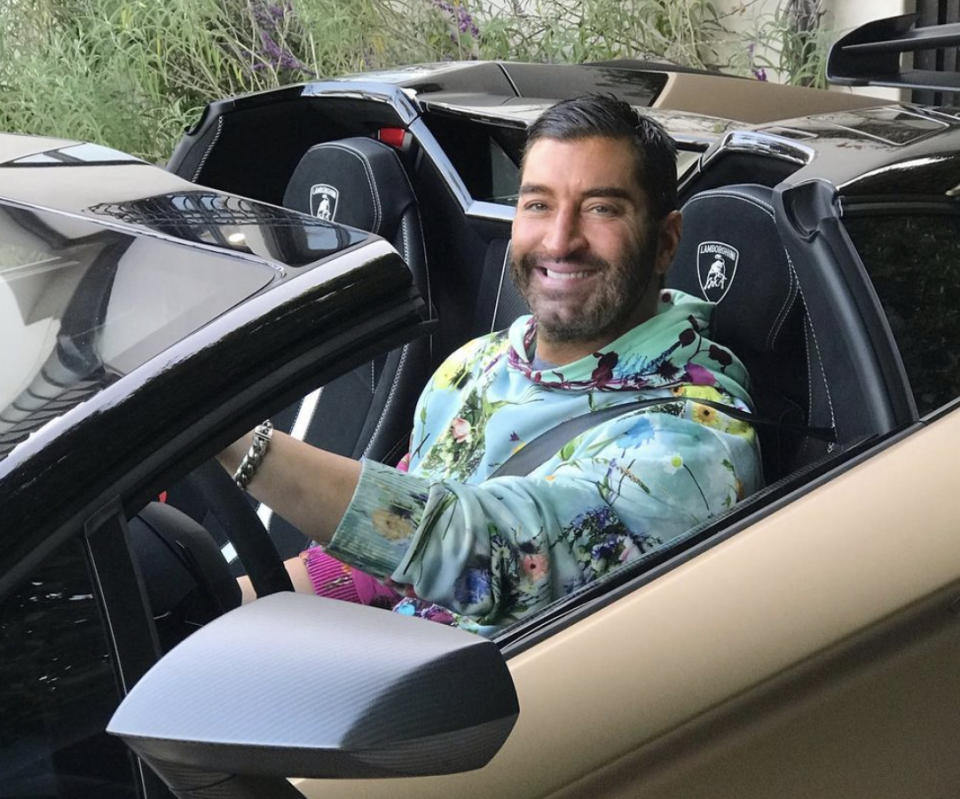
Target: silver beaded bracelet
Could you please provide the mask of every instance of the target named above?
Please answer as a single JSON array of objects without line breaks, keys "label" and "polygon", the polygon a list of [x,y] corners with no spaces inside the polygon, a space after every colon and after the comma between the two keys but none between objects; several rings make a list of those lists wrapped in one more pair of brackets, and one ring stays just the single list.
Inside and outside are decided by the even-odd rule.
[{"label": "silver beaded bracelet", "polygon": [[242,490],[246,490],[263,460],[269,447],[274,427],[269,418],[256,427],[253,432],[253,438],[250,448],[242,460],[233,478],[237,486]]}]

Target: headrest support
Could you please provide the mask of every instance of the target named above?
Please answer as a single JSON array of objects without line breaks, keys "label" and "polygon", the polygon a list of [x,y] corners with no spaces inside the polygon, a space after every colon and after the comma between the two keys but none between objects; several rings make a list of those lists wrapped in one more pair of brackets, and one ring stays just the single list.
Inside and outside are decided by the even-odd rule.
[{"label": "headrest support", "polygon": [[745,184],[705,191],[692,197],[683,207],[683,228],[679,248],[667,277],[667,285],[718,304],[714,314],[713,333],[716,339],[738,351],[775,352],[785,345],[799,313],[798,285],[794,269],[777,231],[771,189],[763,186]]},{"label": "headrest support", "polygon": [[304,155],[293,174],[284,195],[284,206],[322,219],[334,221],[380,235],[390,240],[394,237],[404,213],[414,202],[413,192],[396,151],[389,146],[373,139],[357,137],[323,143],[314,146]]}]

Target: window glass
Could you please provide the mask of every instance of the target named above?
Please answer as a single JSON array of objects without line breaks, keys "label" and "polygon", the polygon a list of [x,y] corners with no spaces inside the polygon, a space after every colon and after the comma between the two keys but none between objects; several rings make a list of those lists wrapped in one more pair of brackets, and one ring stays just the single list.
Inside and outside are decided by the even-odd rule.
[{"label": "window glass", "polygon": [[847,217],[844,223],[872,280],[899,348],[920,415],[924,416],[960,396],[960,216],[949,214],[915,214],[902,211],[895,213]]},{"label": "window glass", "polygon": [[0,349],[0,460],[23,438],[198,328],[272,281],[275,273],[270,267],[169,244],[153,237],[137,237],[56,214],[0,206],[0,340],[17,343]]},{"label": "window glass", "polygon": [[424,121],[445,152],[473,199],[504,204],[515,204],[519,185],[519,164],[521,151],[526,138],[526,130],[519,128],[485,124],[454,115],[447,115],[440,113],[429,113],[424,116]]},{"label": "window glass", "polygon": [[[520,182],[520,163],[526,139],[526,130],[522,128],[482,123],[472,119],[435,111],[424,115],[423,119],[444,150],[473,199],[513,206],[517,204]],[[686,149],[681,144],[677,159],[678,176],[682,175],[701,156],[702,148]],[[708,125],[715,125],[715,120],[709,118]]]},{"label": "window glass", "polygon": [[518,199],[519,179],[519,168],[495,140],[490,139],[490,154],[492,193],[491,201],[503,204],[515,205]]},{"label": "window glass", "polygon": [[21,587],[0,603],[0,750],[0,799],[133,799],[135,795],[132,757],[120,739],[105,734],[105,728],[119,700],[107,639],[80,543],[72,540],[39,568]]}]

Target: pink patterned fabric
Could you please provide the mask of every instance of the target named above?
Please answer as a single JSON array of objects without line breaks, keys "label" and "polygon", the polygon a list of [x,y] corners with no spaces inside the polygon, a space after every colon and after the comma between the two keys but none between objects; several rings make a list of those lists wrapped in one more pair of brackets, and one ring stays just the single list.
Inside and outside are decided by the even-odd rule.
[{"label": "pink patterned fabric", "polygon": [[314,547],[301,553],[314,591],[317,595],[367,605],[375,604],[379,606],[392,607],[402,596],[381,583],[372,576],[351,567],[327,554],[319,547]]}]

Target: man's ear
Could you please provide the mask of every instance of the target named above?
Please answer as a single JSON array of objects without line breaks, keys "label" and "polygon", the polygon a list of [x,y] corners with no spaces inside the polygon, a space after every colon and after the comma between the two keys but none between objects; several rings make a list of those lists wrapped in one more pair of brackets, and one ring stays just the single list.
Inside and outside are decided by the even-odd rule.
[{"label": "man's ear", "polygon": [[682,214],[677,210],[669,212],[659,224],[658,229],[659,238],[656,262],[654,267],[656,274],[665,275],[671,265],[679,245],[682,228]]}]

